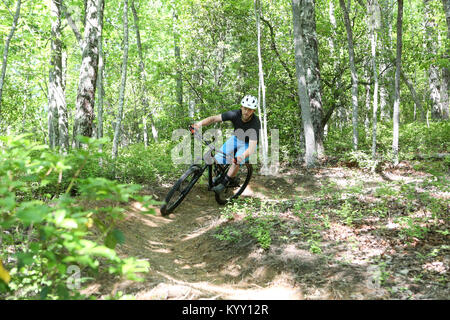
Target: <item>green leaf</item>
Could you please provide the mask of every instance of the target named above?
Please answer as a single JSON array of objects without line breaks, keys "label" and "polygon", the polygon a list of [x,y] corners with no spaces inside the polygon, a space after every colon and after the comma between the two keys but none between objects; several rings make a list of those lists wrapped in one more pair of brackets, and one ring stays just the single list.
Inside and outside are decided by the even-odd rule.
[{"label": "green leaf", "polygon": [[57,293],[59,298],[63,300],[68,300],[69,298],[69,293],[65,285],[59,284],[57,288]]},{"label": "green leaf", "polygon": [[30,244],[30,249],[33,253],[37,253],[41,248],[41,244],[39,243],[34,242]]},{"label": "green leaf", "polygon": [[50,290],[48,286],[44,286],[40,292],[39,296],[40,300],[45,300],[47,297]]},{"label": "green leaf", "polygon": [[118,241],[117,240],[112,231],[110,232],[109,232],[105,238],[104,242],[105,246],[111,249],[115,249],[116,246]]},{"label": "green leaf", "polygon": [[14,225],[15,224],[17,220],[13,217],[11,217],[4,220],[4,221],[0,223],[0,226],[5,229],[7,229]]},{"label": "green leaf", "polygon": [[31,265],[34,261],[34,257],[33,253],[18,253],[16,255],[18,259],[18,267],[19,269],[23,267],[24,266]]},{"label": "green leaf", "polygon": [[45,206],[39,201],[31,201],[22,203],[20,207],[18,208],[16,216],[26,225],[33,223],[38,223],[42,222],[45,218],[50,209],[49,207]]},{"label": "green leaf", "polygon": [[113,230],[112,233],[114,237],[120,245],[121,244],[125,243],[125,237],[121,230],[120,230],[116,228],[116,229]]},{"label": "green leaf", "polygon": [[15,196],[14,194],[11,194],[6,197],[2,198],[0,198],[0,207],[2,210],[0,211],[9,211],[13,209],[15,207],[16,203]]},{"label": "green leaf", "polygon": [[73,219],[64,219],[60,225],[62,228],[71,229],[76,229],[78,226],[77,222]]}]

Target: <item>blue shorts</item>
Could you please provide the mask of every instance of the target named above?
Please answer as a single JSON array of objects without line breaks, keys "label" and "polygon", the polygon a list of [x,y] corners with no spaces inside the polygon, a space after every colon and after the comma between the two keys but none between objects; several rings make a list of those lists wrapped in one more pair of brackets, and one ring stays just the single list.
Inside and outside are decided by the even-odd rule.
[{"label": "blue shorts", "polygon": [[[234,157],[237,157],[243,154],[247,149],[249,145],[249,144],[245,142],[238,139],[237,138],[237,137],[233,135],[225,142],[221,149],[222,152],[231,157],[231,159],[226,159],[223,153],[216,153],[215,158],[219,164],[226,164],[226,163],[230,164],[234,154]],[[244,163],[248,162],[249,157],[247,157],[244,161]]]}]

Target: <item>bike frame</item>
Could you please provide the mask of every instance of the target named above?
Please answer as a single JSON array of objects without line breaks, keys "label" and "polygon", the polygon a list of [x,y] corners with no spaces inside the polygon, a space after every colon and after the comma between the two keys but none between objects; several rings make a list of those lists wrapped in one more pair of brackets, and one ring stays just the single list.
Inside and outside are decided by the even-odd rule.
[{"label": "bike frame", "polygon": [[213,187],[212,177],[213,173],[213,163],[208,164],[207,162],[211,160],[205,159],[205,155],[211,155],[212,161],[216,163],[216,165],[223,166],[221,169],[221,175],[226,172],[230,164],[220,165],[212,154],[216,152],[225,156],[225,158],[229,160],[232,159],[232,161],[236,163],[236,158],[228,156],[220,150],[217,149],[212,145],[214,141],[206,141],[191,125],[189,128],[194,137],[199,140],[209,148],[210,150],[200,157],[196,158],[191,166],[198,166],[194,163],[201,159],[207,163],[203,167],[199,166],[200,167],[200,173],[195,181],[196,181],[203,175],[204,171],[208,168],[208,191],[211,191]]}]

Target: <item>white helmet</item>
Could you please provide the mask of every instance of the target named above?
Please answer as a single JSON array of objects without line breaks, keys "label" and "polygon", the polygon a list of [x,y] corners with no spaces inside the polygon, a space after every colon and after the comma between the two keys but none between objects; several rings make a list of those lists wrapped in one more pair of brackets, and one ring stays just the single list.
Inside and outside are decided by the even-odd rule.
[{"label": "white helmet", "polygon": [[249,95],[247,95],[242,99],[241,104],[242,106],[255,110],[257,107],[257,98],[253,96]]}]

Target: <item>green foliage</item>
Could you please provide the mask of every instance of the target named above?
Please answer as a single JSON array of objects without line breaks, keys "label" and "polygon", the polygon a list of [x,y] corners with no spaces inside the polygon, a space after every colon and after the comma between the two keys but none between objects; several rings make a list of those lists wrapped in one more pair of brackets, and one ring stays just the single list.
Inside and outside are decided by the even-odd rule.
[{"label": "green foliage", "polygon": [[[316,201],[297,199],[294,204],[293,210],[295,215],[300,218],[301,224],[301,229],[299,230],[302,236],[302,239],[306,240],[309,244],[309,249],[311,253],[318,254],[322,252],[320,245],[320,242],[322,238],[321,234],[322,230],[329,228],[329,218],[327,214],[322,210],[318,202]],[[323,190],[327,190],[327,188],[323,188]]]},{"label": "green foliage", "polygon": [[[400,155],[404,158],[409,159],[410,157],[419,153],[423,155],[428,155],[438,153],[447,152],[450,147],[449,143],[450,139],[450,124],[447,120],[442,122],[430,122],[428,127],[426,123],[415,122],[402,125],[400,128],[399,144],[400,148]],[[389,152],[389,148],[392,140],[392,127],[390,123],[382,123],[379,127],[377,133],[381,150],[385,153]]]},{"label": "green foliage", "polygon": [[163,142],[159,143],[151,143],[147,148],[142,144],[137,144],[121,149],[118,157],[115,162],[109,159],[111,168],[114,163],[116,171],[116,178],[123,182],[134,183],[149,184],[153,182],[161,182],[168,179],[172,179],[179,176],[181,173],[182,168],[175,166],[171,158],[171,151],[174,146],[174,142]]},{"label": "green foliage", "polygon": [[[121,275],[133,280],[139,280],[136,273],[148,271],[148,262],[131,258],[121,259],[114,250],[116,244],[125,242],[123,234],[115,225],[123,218],[122,209],[116,206],[121,202],[126,202],[132,197],[137,197],[138,186],[120,184],[101,178],[89,178],[81,179],[77,176],[83,168],[78,166],[79,162],[86,163],[92,155],[90,149],[98,147],[93,139],[85,140],[90,145],[87,149],[73,152],[71,156],[63,156],[51,152],[45,147],[32,142],[23,136],[16,137],[0,137],[3,145],[0,152],[0,226],[2,230],[1,255],[7,258],[5,266],[11,268],[11,281],[3,297],[54,299],[81,298],[77,288],[69,290],[67,284],[73,278],[66,272],[73,266],[80,268],[82,275],[88,274],[90,270],[99,271],[104,263],[110,273]],[[65,193],[55,193],[51,196],[32,201],[32,196],[56,182],[52,189],[62,191],[62,180],[56,181],[50,175],[54,170],[59,178],[67,171],[77,169],[72,177],[67,178]],[[70,197],[70,190],[75,183],[81,195],[77,199]],[[98,203],[95,209],[85,205],[91,201]],[[109,200],[112,206],[103,206],[101,202]],[[102,239],[106,245],[99,244]],[[80,282],[88,280],[81,277]]]},{"label": "green foliage", "polygon": [[422,221],[422,219],[413,219],[412,217],[406,216],[408,217],[399,217],[394,220],[395,222],[400,224],[401,225],[400,234],[401,237],[410,239],[413,238],[424,239],[428,231],[429,231],[428,228],[421,225]]},{"label": "green foliage", "polygon": [[279,218],[275,216],[273,206],[264,202],[256,201],[253,199],[238,199],[232,203],[227,205],[222,211],[222,216],[229,220],[233,219],[233,214],[236,214],[244,216],[243,224],[239,230],[231,225],[223,227],[219,227],[216,234],[213,236],[217,239],[224,241],[237,242],[245,235],[249,235],[256,240],[261,248],[268,249],[272,242],[271,230],[276,225],[280,223]]},{"label": "green foliage", "polygon": [[[419,154],[423,157],[440,153],[444,153],[449,150],[450,132],[450,122],[445,121],[441,122],[430,122],[430,128],[424,123],[416,122],[400,125],[399,147],[400,159],[410,160]],[[371,137],[365,137],[364,133],[364,129],[360,126],[360,145],[358,151],[352,151],[352,127],[347,127],[340,130],[332,130],[327,136],[325,143],[325,149],[328,154],[338,155],[341,160],[347,163],[353,163],[359,167],[369,169],[375,164],[372,159],[372,142]],[[386,122],[380,122],[377,127],[377,161],[390,161],[392,157],[392,123]],[[448,168],[448,159],[445,157],[436,172],[441,172]]]},{"label": "green foliage", "polygon": [[[51,167],[39,184],[32,183],[33,192],[31,196],[43,199],[65,191],[70,187],[69,191],[72,195],[81,193],[88,198],[105,199],[117,199],[118,189],[122,192],[121,196],[127,198],[132,193],[136,193],[138,186],[119,184],[111,180],[125,183],[142,184],[147,185],[178,178],[184,168],[174,165],[171,159],[171,150],[173,146],[172,142],[152,143],[146,148],[141,143],[121,149],[116,160],[112,160],[110,149],[111,145],[107,139],[98,140],[95,144],[90,144],[87,150],[71,150],[66,157],[62,158],[50,151],[40,154],[49,164],[55,163],[54,167]],[[100,141],[102,143],[104,152],[97,152]]]},{"label": "green foliage", "polygon": [[356,208],[357,201],[354,199],[349,198],[351,199],[346,199],[344,203],[342,204],[340,208],[336,209],[335,212],[343,221],[346,225],[352,225],[355,219],[360,219],[362,216],[361,212]]},{"label": "green foliage", "polygon": [[231,226],[226,226],[222,228],[219,228],[215,234],[214,235],[215,238],[221,241],[223,241],[235,243],[241,240],[242,238],[242,232],[236,228],[235,228]]},{"label": "green foliage", "polygon": [[271,231],[272,227],[279,221],[272,215],[264,215],[255,217],[251,216],[247,216],[245,219],[249,226],[248,233],[257,240],[261,248],[265,249],[269,248],[272,242]]}]

